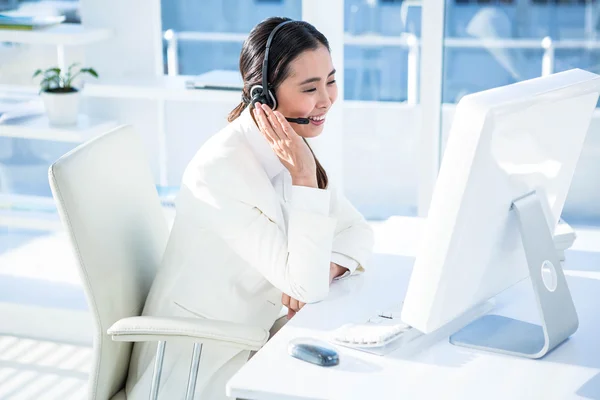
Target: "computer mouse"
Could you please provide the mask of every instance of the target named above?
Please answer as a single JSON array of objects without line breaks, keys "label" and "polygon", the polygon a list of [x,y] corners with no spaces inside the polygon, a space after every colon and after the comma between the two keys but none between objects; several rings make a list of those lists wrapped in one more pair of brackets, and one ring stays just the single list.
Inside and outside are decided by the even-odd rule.
[{"label": "computer mouse", "polygon": [[317,365],[326,367],[338,365],[339,363],[339,356],[335,349],[325,342],[316,340],[311,338],[298,338],[292,340],[288,345],[288,353],[293,357]]}]

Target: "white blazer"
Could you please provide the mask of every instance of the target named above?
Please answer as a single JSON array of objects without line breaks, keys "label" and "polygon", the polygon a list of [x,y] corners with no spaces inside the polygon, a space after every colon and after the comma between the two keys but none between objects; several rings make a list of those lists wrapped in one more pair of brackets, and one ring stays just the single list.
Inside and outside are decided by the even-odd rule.
[{"label": "white blazer", "polygon": [[[325,299],[328,295],[330,261],[338,259],[353,261],[344,265],[352,272],[361,272],[368,265],[373,245],[373,233],[361,214],[332,185],[326,190],[292,186],[290,176],[263,137],[246,108],[241,116],[207,141],[197,153],[184,172],[181,190],[176,200],[176,216],[160,270],[151,289],[143,315],[196,317],[230,321],[270,328],[281,312],[282,291],[303,302],[310,303]],[[225,398],[224,384],[248,358],[248,353],[221,347],[203,348],[196,393],[199,398]],[[167,396],[179,396],[186,383],[192,349],[169,345],[166,349],[160,392]],[[139,342],[134,348],[127,385],[128,399],[148,398],[155,345]],[[282,191],[273,186],[272,177],[280,173]]]}]

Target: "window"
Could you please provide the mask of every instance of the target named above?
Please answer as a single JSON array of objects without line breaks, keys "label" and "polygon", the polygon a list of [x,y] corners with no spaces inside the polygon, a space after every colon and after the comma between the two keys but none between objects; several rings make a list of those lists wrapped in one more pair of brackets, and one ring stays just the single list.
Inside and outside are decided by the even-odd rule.
[{"label": "window", "polygon": [[409,61],[418,56],[418,46],[414,39],[420,37],[421,23],[421,10],[420,3],[408,0],[403,2],[393,1],[381,1],[345,0],[345,96],[346,100],[399,102],[417,102],[416,96],[418,65]]},{"label": "window", "polygon": [[[238,70],[239,56],[244,39],[253,26],[265,18],[275,15],[301,19],[301,2],[292,0],[177,0],[162,0],[162,14],[163,32],[170,30],[177,40],[164,42],[165,73],[172,75],[191,75],[204,73],[215,69]],[[167,54],[171,54],[172,60],[168,59]],[[170,46],[175,48],[168,52]]]},{"label": "window", "polygon": [[567,4],[576,4],[576,3],[585,5],[586,4],[596,3],[596,0],[532,0],[532,3],[537,4]]},{"label": "window", "polygon": [[[600,43],[597,39],[600,27],[591,2],[565,1],[520,0],[519,7],[473,5],[467,8],[460,6],[454,2],[448,2],[446,7],[445,36],[442,95],[442,127],[441,131],[442,155],[452,121],[454,104],[458,102],[462,96],[483,90],[574,68],[581,68],[600,74]],[[565,207],[563,215],[570,223],[597,223],[600,219],[600,211],[597,206],[600,201],[600,181],[591,177],[600,167],[598,152],[600,148],[600,120],[597,116],[593,119]],[[482,46],[483,39],[494,42],[493,46]],[[562,7],[568,3],[570,7]]]},{"label": "window", "polygon": [[493,4],[513,4],[515,0],[455,0],[455,4],[484,4],[488,5]]},{"label": "window", "polygon": [[344,178],[346,194],[353,204],[370,220],[386,219],[393,215],[417,215],[417,198],[416,149],[419,130],[418,94],[421,23],[421,2],[412,0],[392,1],[345,0],[345,31],[344,66],[345,70],[344,87],[346,101],[344,147]]},{"label": "window", "polygon": [[11,10],[17,7],[17,0],[0,0],[0,11],[4,11]]},{"label": "window", "polygon": [[[406,101],[416,101],[415,94],[416,85],[410,86],[416,78],[416,64],[410,64],[411,57],[417,50],[416,46],[411,46],[411,37],[420,37],[420,3],[409,0],[403,1],[345,0],[345,28],[347,35],[345,54],[346,71],[345,76],[345,98],[349,100],[401,102]],[[189,0],[168,1],[162,0],[163,32],[172,31],[166,37],[174,36],[176,40],[164,40],[165,73],[187,75],[204,73],[216,69],[238,70],[239,55],[244,38],[254,25],[265,18],[275,15],[281,15],[296,19],[301,19],[301,2],[289,0],[251,0],[205,0],[201,2]]]},{"label": "window", "polygon": [[[384,219],[392,215],[416,215],[415,143],[418,132],[418,115],[415,111],[418,103],[419,38],[421,33],[421,10],[420,1],[345,0],[344,5],[345,37],[344,60],[344,81],[345,99],[357,102],[347,102],[344,111],[344,186],[349,199],[368,219]],[[297,0],[267,1],[232,0],[195,0],[162,0],[163,32],[170,30],[176,41],[164,40],[165,73],[186,75],[203,73],[216,69],[237,70],[242,43],[250,29],[258,22],[270,16],[281,15],[297,19],[302,19],[302,2]],[[402,175],[398,179],[390,180],[385,171],[394,171]],[[171,141],[180,141],[176,148],[196,147],[183,144],[184,140],[171,137]],[[180,152],[168,159],[182,159]],[[383,107],[381,102],[389,103]]]}]

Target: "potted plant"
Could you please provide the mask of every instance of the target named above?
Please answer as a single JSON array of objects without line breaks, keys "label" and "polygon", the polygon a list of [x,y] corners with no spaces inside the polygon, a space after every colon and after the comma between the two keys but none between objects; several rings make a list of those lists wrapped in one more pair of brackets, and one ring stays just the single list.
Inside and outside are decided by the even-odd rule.
[{"label": "potted plant", "polygon": [[77,124],[77,118],[79,110],[79,90],[73,86],[74,79],[79,76],[87,73],[97,79],[98,75],[94,69],[90,68],[79,68],[80,63],[72,63],[65,72],[58,67],[55,67],[44,70],[39,69],[34,73],[33,78],[42,76],[40,93],[50,124],[62,126]]}]

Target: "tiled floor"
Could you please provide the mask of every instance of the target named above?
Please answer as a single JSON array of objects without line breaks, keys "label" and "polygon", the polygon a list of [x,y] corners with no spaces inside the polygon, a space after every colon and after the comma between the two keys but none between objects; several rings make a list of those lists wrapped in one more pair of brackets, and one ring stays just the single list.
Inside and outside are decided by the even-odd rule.
[{"label": "tiled floor", "polygon": [[0,399],[30,400],[86,399],[87,377],[92,358],[91,337],[91,321],[73,258],[64,234],[0,230]]},{"label": "tiled floor", "polygon": [[92,347],[42,340],[36,340],[11,336],[0,336],[0,399],[36,400],[41,399],[55,400],[62,399],[86,399],[87,377],[92,358]]}]

